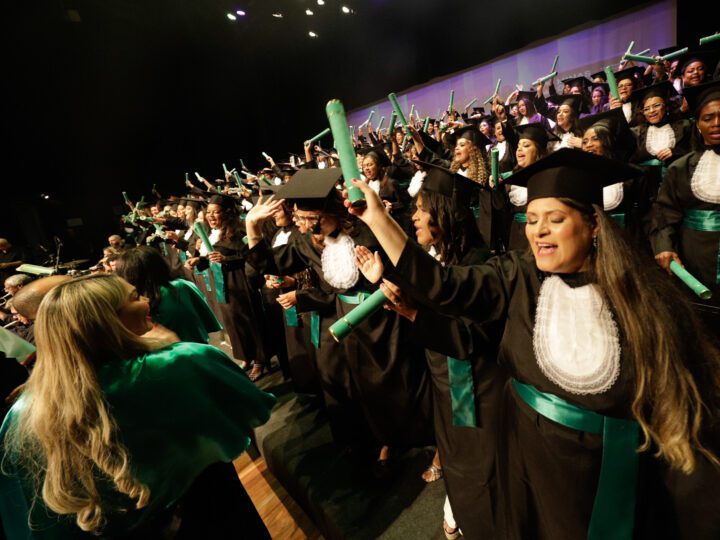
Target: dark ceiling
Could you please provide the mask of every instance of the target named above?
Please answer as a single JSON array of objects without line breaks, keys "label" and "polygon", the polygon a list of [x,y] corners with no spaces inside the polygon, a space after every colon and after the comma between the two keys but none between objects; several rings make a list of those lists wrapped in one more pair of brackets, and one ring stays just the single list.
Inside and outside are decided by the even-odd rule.
[{"label": "dark ceiling", "polygon": [[[641,4],[631,0],[529,1],[490,2],[466,0],[327,0],[319,7],[316,0],[110,0],[30,0],[17,2],[3,12],[3,36],[8,40],[4,87],[10,91],[3,102],[3,149],[7,159],[4,169],[18,195],[31,198],[46,190],[55,199],[76,201],[73,211],[79,215],[95,199],[101,212],[125,190],[138,196],[156,182],[161,192],[180,192],[183,172],[197,170],[209,177],[219,176],[222,161],[235,165],[241,156],[251,167],[263,165],[260,150],[282,157],[288,151],[302,152],[302,140],[325,127],[324,105],[332,96],[341,98],[349,110],[389,93],[465,68],[595,19],[599,20]],[[247,14],[233,23],[225,14],[242,8]],[[353,15],[340,13],[342,4],[354,10]],[[283,19],[272,18],[273,12],[283,12]],[[319,35],[313,39],[306,34],[311,29]],[[314,11],[312,18],[304,14],[307,7]]]}]

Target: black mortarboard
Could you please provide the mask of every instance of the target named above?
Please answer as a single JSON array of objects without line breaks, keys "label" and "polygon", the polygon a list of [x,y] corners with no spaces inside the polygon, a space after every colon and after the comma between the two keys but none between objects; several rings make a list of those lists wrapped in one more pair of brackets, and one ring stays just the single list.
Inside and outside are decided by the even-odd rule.
[{"label": "black mortarboard", "polygon": [[518,102],[522,99],[525,99],[533,103],[537,95],[537,91],[532,91],[520,90],[522,91],[518,91],[517,95],[516,102]]},{"label": "black mortarboard", "polygon": [[474,191],[478,190],[480,185],[472,180],[445,167],[418,160],[413,160],[413,162],[421,166],[427,173],[423,181],[423,189],[437,193],[451,198],[455,196],[458,201],[469,201]]},{"label": "black mortarboard", "polygon": [[357,153],[367,156],[374,157],[378,164],[383,167],[387,167],[391,165],[390,160],[384,150],[384,145],[381,144],[374,146],[360,148]]},{"label": "black mortarboard", "polygon": [[612,151],[618,157],[627,157],[634,149],[636,144],[635,139],[629,127],[622,108],[615,108],[601,113],[581,118],[578,122],[578,127],[583,133],[589,129],[597,126],[602,127],[608,130],[612,136],[611,142],[613,146]]},{"label": "black mortarboard", "polygon": [[480,107],[474,106],[472,109],[472,115],[470,116],[483,115],[485,114],[485,109],[484,107]]},{"label": "black mortarboard", "polygon": [[614,72],[615,79],[618,84],[625,79],[630,79],[636,82],[641,81],[645,70],[641,67],[637,66],[634,66]]},{"label": "black mortarboard", "polygon": [[566,79],[562,80],[563,83],[571,87],[578,87],[582,88],[586,90],[591,86],[592,82],[587,77],[583,76],[577,76]]},{"label": "black mortarboard", "polygon": [[687,101],[689,106],[689,110],[693,112],[696,118],[698,115],[699,111],[707,102],[715,100],[720,100],[720,80],[718,80],[707,83],[683,89],[683,96]]},{"label": "black mortarboard", "polygon": [[179,198],[178,202],[183,204],[187,207],[188,206],[192,207],[198,210],[203,207],[207,204],[204,200],[191,198]]},{"label": "black mortarboard", "polygon": [[425,147],[430,151],[437,155],[441,155],[444,150],[442,143],[427,133],[423,131],[418,131]]},{"label": "black mortarboard", "polygon": [[597,88],[602,88],[607,96],[608,94],[609,96],[609,87],[608,83],[602,82],[604,83],[595,83],[595,81],[592,85],[592,91],[593,91]]},{"label": "black mortarboard", "polygon": [[575,94],[566,94],[564,95],[556,95],[546,98],[547,101],[559,107],[562,105],[568,105],[575,113],[576,119],[579,115],[583,103],[583,99],[581,95]]},{"label": "black mortarboard", "polygon": [[517,132],[519,139],[529,139],[536,143],[539,147],[544,149],[550,141],[556,141],[560,139],[548,130],[543,123],[537,122],[514,126],[514,130]]},{"label": "black mortarboard", "polygon": [[313,210],[322,211],[330,209],[336,210],[338,205],[342,206],[342,201],[338,191],[335,187],[342,174],[341,168],[327,168],[325,169],[302,169],[294,174],[292,178],[277,191],[278,198],[294,202],[301,210]]},{"label": "black mortarboard", "polygon": [[670,46],[672,47],[661,48],[663,49],[658,49],[658,55],[660,56],[664,56],[677,51],[681,49],[681,47],[677,46]]},{"label": "black mortarboard", "polygon": [[480,149],[492,143],[486,136],[481,133],[475,125],[470,125],[455,129],[452,135],[454,144],[457,144],[457,140],[461,138],[467,139]]},{"label": "black mortarboard", "polygon": [[672,84],[668,81],[662,81],[662,82],[636,90],[631,94],[630,99],[634,104],[641,106],[644,101],[652,97],[661,97],[667,103],[670,98],[677,95],[677,92]]},{"label": "black mortarboard", "polygon": [[210,196],[208,200],[208,204],[216,204],[220,206],[224,209],[234,210],[239,203],[238,199],[232,196],[224,194],[219,193],[215,193]]},{"label": "black mortarboard", "polygon": [[507,184],[527,187],[527,201],[543,198],[567,198],[587,204],[603,205],[603,187],[638,176],[642,172],[624,163],[574,149],[564,148],[554,152],[519,171],[505,180]]},{"label": "black mortarboard", "polygon": [[706,73],[710,75],[717,62],[717,51],[710,49],[699,49],[695,50],[692,50],[683,55],[679,58],[678,69],[678,73],[681,75],[689,64],[695,61],[699,61],[704,64]]},{"label": "black mortarboard", "polygon": [[591,78],[593,82],[598,78],[605,82],[607,81],[607,77],[603,69],[601,71],[591,74],[590,78]]}]

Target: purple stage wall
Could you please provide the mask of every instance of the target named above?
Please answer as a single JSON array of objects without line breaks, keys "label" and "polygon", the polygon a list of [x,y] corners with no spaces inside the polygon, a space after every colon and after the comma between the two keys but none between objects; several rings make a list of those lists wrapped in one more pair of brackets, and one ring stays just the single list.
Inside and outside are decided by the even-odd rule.
[{"label": "purple stage wall", "polygon": [[[658,49],[676,44],[676,9],[674,0],[666,0],[599,23],[572,29],[564,35],[542,42],[538,42],[481,65],[402,91],[396,91],[400,105],[407,116],[413,103],[421,116],[437,117],[448,107],[450,91],[455,90],[455,109],[460,110],[475,97],[479,98],[475,106],[480,106],[492,94],[498,78],[503,79],[499,95],[504,99],[519,83],[527,90],[532,82],[549,73],[555,56],[559,54],[557,86],[561,90],[560,80],[571,76],[590,75],[611,64],[617,64],[631,41],[635,41],[634,53],[650,48],[652,54],[656,54]],[[356,127],[367,119],[371,110],[376,111],[372,124],[376,127],[382,116],[386,118],[384,126],[387,127],[392,109],[388,100],[384,96],[378,101],[348,113],[348,124]]]}]

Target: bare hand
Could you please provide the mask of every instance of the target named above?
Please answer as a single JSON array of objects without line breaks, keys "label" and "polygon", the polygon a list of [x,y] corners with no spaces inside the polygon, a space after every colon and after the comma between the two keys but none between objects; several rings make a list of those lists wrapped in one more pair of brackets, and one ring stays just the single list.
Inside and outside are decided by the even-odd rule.
[{"label": "bare hand", "polygon": [[199,257],[194,257],[187,259],[184,266],[189,269],[192,270],[198,263],[200,259]]},{"label": "bare hand", "polygon": [[380,287],[388,299],[389,303],[386,303],[384,307],[385,309],[394,311],[398,313],[402,316],[414,322],[417,314],[417,309],[403,297],[402,292],[398,286],[383,278],[383,282]]},{"label": "bare hand", "polygon": [[273,195],[264,200],[261,195],[254,207],[249,211],[246,217],[246,224],[260,224],[272,216],[279,211],[280,211],[283,203],[283,199],[275,200]]},{"label": "bare hand", "polygon": [[355,250],[356,258],[356,264],[366,279],[372,283],[377,283],[382,277],[384,266],[378,252],[372,253],[366,246],[356,246]]},{"label": "bare hand", "polygon": [[364,194],[366,205],[359,207],[353,207],[347,197],[347,192],[343,190],[344,203],[349,213],[358,217],[368,225],[372,227],[373,223],[387,216],[387,211],[382,201],[376,192],[366,183],[353,178],[353,186],[359,188]]},{"label": "bare hand", "polygon": [[225,257],[222,253],[215,251],[208,253],[207,259],[211,262],[221,263],[225,261]]},{"label": "bare hand", "polygon": [[276,289],[293,288],[296,286],[296,280],[291,276],[286,276],[264,275],[265,283],[266,288]]},{"label": "bare hand", "polygon": [[673,260],[682,266],[684,266],[681,261],[677,253],[670,251],[665,251],[655,255],[655,259],[657,263],[671,275],[673,274],[670,268],[670,264]]},{"label": "bare hand", "polygon": [[657,153],[655,157],[659,160],[665,161],[673,156],[672,151],[670,148],[665,148]]},{"label": "bare hand", "polygon": [[618,99],[617,100],[614,96],[610,95],[608,99],[609,99],[609,104],[610,104],[609,108],[612,109],[618,108],[622,107],[622,101]]},{"label": "bare hand", "polygon": [[176,232],[171,230],[167,230],[169,231],[165,231],[165,237],[167,240],[176,241],[178,240],[178,236]]},{"label": "bare hand", "polygon": [[568,141],[568,143],[569,147],[581,149],[582,147],[582,138],[573,136],[571,136]]},{"label": "bare hand", "polygon": [[296,291],[291,291],[278,296],[277,301],[285,310],[289,309],[293,307],[297,304]]}]

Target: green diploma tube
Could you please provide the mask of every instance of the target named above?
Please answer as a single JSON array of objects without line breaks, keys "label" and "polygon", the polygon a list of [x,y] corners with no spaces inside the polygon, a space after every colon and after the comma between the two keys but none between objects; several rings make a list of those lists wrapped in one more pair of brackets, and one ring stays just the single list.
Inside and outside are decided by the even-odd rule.
[{"label": "green diploma tube", "polygon": [[384,305],[387,299],[382,289],[378,289],[355,308],[333,324],[329,330],[334,339],[339,342],[350,334],[355,327],[364,321]]},{"label": "green diploma tube", "polygon": [[477,98],[475,98],[472,100],[466,105],[464,110],[468,110],[477,102]]},{"label": "green diploma tube", "polygon": [[233,176],[236,182],[238,188],[243,189],[244,186],[242,184],[241,179],[237,171],[233,171]]},{"label": "green diploma tube", "polygon": [[209,238],[204,228],[200,222],[196,222],[193,226],[194,230],[198,237],[200,237],[208,252],[213,252],[213,246],[209,239]]},{"label": "green diploma tube", "polygon": [[688,271],[675,261],[673,260],[670,264],[671,271],[686,285],[702,299],[707,300],[711,298],[712,294],[710,290],[693,276]]},{"label": "green diploma tube", "polygon": [[408,124],[403,112],[402,111],[398,102],[397,97],[395,93],[389,93],[388,97],[393,107],[396,116],[399,120],[403,128],[407,128]]},{"label": "green diploma tube", "polygon": [[424,121],[423,132],[427,132],[427,131],[429,124],[430,116],[426,117]]},{"label": "green diploma tube", "polygon": [[311,144],[318,141],[323,138],[331,132],[330,128],[327,128],[322,131],[306,141],[309,144]]},{"label": "green diploma tube", "polygon": [[123,198],[125,203],[130,204],[129,198],[128,197],[127,192],[123,191],[122,194]]},{"label": "green diploma tube", "polygon": [[491,155],[491,176],[494,182],[497,184],[499,180],[499,151],[497,148],[493,148],[490,153]]},{"label": "green diploma tube", "polygon": [[618,91],[617,82],[612,69],[612,66],[605,66],[604,70],[611,95],[616,99],[620,99],[619,93]]},{"label": "green diploma tube", "polygon": [[391,133],[392,131],[395,127],[397,120],[397,115],[395,111],[394,109],[391,114],[389,126],[388,124],[388,133]]},{"label": "green diploma tube", "polygon": [[533,86],[544,83],[554,78],[558,75],[557,71],[554,71],[545,76],[540,78],[533,83]]},{"label": "green diploma tube", "polygon": [[494,92],[484,103],[484,104],[488,104],[492,102],[496,95],[498,95],[502,80],[500,77],[497,82],[496,87]]},{"label": "green diploma tube", "polygon": [[411,123],[413,120],[413,115],[415,112],[415,107],[413,103],[411,106],[411,108],[408,116],[410,120]]},{"label": "green diploma tube", "polygon": [[455,91],[451,89],[450,93],[448,109],[448,113],[452,115],[454,105],[454,101]]},{"label": "green diploma tube", "polygon": [[623,57],[624,60],[630,60],[638,62],[641,62],[649,64],[654,64],[658,61],[656,57],[652,57],[640,55],[630,54],[625,54]]},{"label": "green diploma tube", "polygon": [[666,55],[662,57],[664,61],[665,60],[669,61],[674,59],[687,53],[689,49],[690,48],[686,47],[684,48],[673,52]]},{"label": "green diploma tube", "polygon": [[187,172],[185,172],[185,181],[188,182],[189,182],[189,173]]},{"label": "green diploma tube", "polygon": [[377,127],[377,131],[380,132],[385,121],[385,116],[382,116],[379,122]]},{"label": "green diploma tube", "polygon": [[701,38],[699,41],[700,46],[713,42],[720,40],[720,32],[715,34]]},{"label": "green diploma tube", "polygon": [[559,55],[556,55],[555,57],[550,71],[551,73],[556,71],[557,66],[559,59]]},{"label": "green diploma tube", "polygon": [[222,163],[223,170],[225,174],[228,174],[229,172],[227,168],[225,163]]},{"label": "green diploma tube", "polygon": [[626,50],[625,55],[630,54],[635,43],[634,41],[635,40],[631,41],[627,49]]},{"label": "green diploma tube", "polygon": [[335,148],[337,149],[348,197],[352,205],[356,207],[365,206],[365,201],[364,196],[361,190],[352,184],[352,180],[361,178],[360,172],[358,168],[357,161],[347,123],[345,111],[342,103],[338,100],[331,100],[326,106],[326,112],[330,126],[335,142]]},{"label": "green diploma tube", "polygon": [[373,118],[375,114],[375,110],[371,110],[367,119],[365,123],[365,125],[369,125]]}]

